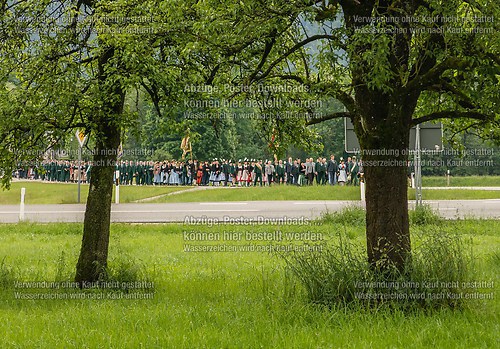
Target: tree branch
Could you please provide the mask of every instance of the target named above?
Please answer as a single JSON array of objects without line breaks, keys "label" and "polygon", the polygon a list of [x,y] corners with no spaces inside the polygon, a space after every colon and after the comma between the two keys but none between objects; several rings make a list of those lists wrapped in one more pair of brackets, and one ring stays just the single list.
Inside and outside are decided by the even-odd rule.
[{"label": "tree branch", "polygon": [[220,64],[218,64],[214,67],[215,68],[211,70],[210,74],[206,80],[205,84],[207,85],[211,85],[213,82],[216,76],[216,75],[220,68]]},{"label": "tree branch", "polygon": [[454,140],[454,139],[456,136],[465,132],[467,132],[472,128],[480,126],[481,122],[476,122],[469,125],[464,128],[462,128],[454,132],[449,138],[449,140]]},{"label": "tree branch", "polygon": [[83,59],[77,62],[77,64],[81,65],[89,63],[97,59],[99,57],[95,57],[91,56],[90,57]]},{"label": "tree branch", "polygon": [[161,108],[159,102],[160,104],[160,99],[158,95],[157,91],[153,83],[151,88],[144,81],[141,81],[140,83],[149,95],[153,103],[158,116],[162,118]]},{"label": "tree branch", "polygon": [[272,63],[270,65],[266,71],[260,75],[255,76],[254,80],[258,80],[262,79],[266,77],[271,73],[275,66],[276,66],[292,54],[304,46],[314,41],[322,39],[335,40],[338,38],[336,36],[323,34],[314,35],[309,37],[298,43],[297,43]]},{"label": "tree branch", "polygon": [[274,74],[268,77],[271,78],[279,78],[285,80],[293,80],[301,84],[306,84],[306,81],[301,77],[297,75],[289,74],[278,74],[274,75]]},{"label": "tree branch", "polygon": [[493,120],[495,116],[482,113],[475,111],[462,111],[451,110],[445,111],[435,112],[412,120],[411,125],[414,126],[426,122],[441,119],[456,119],[465,118],[474,119],[478,120],[485,121]]},{"label": "tree branch", "polygon": [[453,57],[448,57],[443,61],[435,66],[425,73],[417,76],[408,82],[406,89],[408,92],[418,90],[423,90],[427,87],[435,83],[440,79],[442,74],[448,70],[453,69],[463,70],[471,66],[471,63],[459,58]]},{"label": "tree branch", "polygon": [[318,118],[313,118],[307,121],[306,124],[307,126],[320,123],[329,120],[339,118],[345,118],[343,117],[351,118],[352,114],[348,112],[336,112],[338,113],[334,113]]},{"label": "tree branch", "polygon": [[262,68],[266,62],[269,55],[276,42],[276,35],[278,34],[274,30],[272,34],[271,32],[271,38],[268,42],[267,40],[266,42],[263,54],[259,63],[255,70],[251,74],[248,78],[248,81],[252,82]]},{"label": "tree branch", "polygon": [[427,90],[432,91],[439,93],[446,92],[450,92],[452,95],[452,97],[459,106],[465,109],[472,110],[477,109],[477,107],[474,103],[473,100],[462,91],[458,88],[452,84],[446,81],[443,81],[438,84],[434,85],[428,87]]},{"label": "tree branch", "polygon": [[496,55],[492,53],[486,53],[486,56],[489,58],[495,63],[500,66],[500,56]]},{"label": "tree branch", "polygon": [[312,92],[317,92],[328,95],[336,99],[342,103],[353,115],[357,113],[356,108],[357,110],[356,102],[352,96],[347,92],[342,90],[342,87],[337,85],[334,86],[330,83],[321,83],[317,84],[311,85]]}]

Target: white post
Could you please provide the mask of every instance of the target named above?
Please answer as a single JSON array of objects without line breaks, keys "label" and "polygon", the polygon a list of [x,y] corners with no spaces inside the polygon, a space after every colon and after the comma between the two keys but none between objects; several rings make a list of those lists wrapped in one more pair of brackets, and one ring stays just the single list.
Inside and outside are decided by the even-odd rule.
[{"label": "white post", "polygon": [[415,174],[413,171],[411,174],[411,188],[414,189],[415,187]]},{"label": "white post", "polygon": [[116,187],[115,194],[115,203],[118,204],[119,204],[120,199],[120,195],[119,192],[120,194],[119,187],[121,186],[117,185],[114,187]]},{"label": "white post", "polygon": [[19,221],[24,221],[25,219],[25,196],[26,190],[23,186],[23,188],[21,188],[21,197],[20,208],[19,217]]},{"label": "white post", "polygon": [[116,171],[115,172],[115,181],[116,185],[115,194],[115,203],[118,204],[119,204],[120,200],[120,193],[119,189],[120,185],[120,171],[118,170]]},{"label": "white post", "polygon": [[364,181],[361,181],[360,183],[361,199],[362,202],[365,202],[365,185]]},{"label": "white post", "polygon": [[421,164],[421,159],[420,136],[420,125],[416,125],[415,152],[415,173],[416,181],[415,179],[416,188],[415,186],[416,191],[415,196],[416,202],[416,206],[422,205],[422,187]]}]

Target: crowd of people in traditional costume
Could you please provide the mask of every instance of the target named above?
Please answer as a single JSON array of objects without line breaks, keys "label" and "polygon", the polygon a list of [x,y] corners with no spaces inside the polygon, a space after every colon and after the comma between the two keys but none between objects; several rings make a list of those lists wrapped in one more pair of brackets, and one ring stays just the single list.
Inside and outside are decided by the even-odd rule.
[{"label": "crowd of people in traditional costume", "polygon": [[[320,157],[315,160],[313,158],[276,160],[240,159],[236,161],[224,159],[214,159],[210,161],[187,160],[183,161],[131,161],[127,160],[117,162],[115,170],[115,182],[124,185],[187,185],[210,186],[267,186],[283,184],[303,186],[308,185],[358,185],[363,178],[363,170],[362,161],[358,161],[355,156],[346,159],[340,158],[339,162],[335,161],[335,156],[331,155],[329,160]],[[45,160],[38,166],[24,167],[20,166],[13,174],[14,178],[25,179],[38,179],[54,182],[90,182],[92,167],[92,162],[83,162],[64,160]]]},{"label": "crowd of people in traditional costume", "polygon": [[19,165],[17,169],[13,174],[13,178],[22,179],[42,180],[44,181],[68,183],[78,181],[78,173],[80,170],[80,180],[85,183],[90,183],[90,178],[91,162],[85,161],[55,160],[44,160],[39,164],[31,166],[25,166]]}]

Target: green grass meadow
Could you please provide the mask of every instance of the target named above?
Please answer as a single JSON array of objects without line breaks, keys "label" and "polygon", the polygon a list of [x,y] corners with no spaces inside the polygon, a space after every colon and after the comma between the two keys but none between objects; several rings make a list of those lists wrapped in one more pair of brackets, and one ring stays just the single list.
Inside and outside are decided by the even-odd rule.
[{"label": "green grass meadow", "polygon": [[170,196],[164,196],[150,202],[153,203],[180,202],[201,202],[246,201],[275,200],[293,200],[297,201],[306,200],[360,200],[360,191],[359,187],[346,186],[342,187],[338,186],[305,186],[301,187],[295,186],[279,186],[275,185],[270,187],[254,187],[220,188],[188,192]]},{"label": "green grass meadow", "polygon": [[[13,182],[10,190],[0,190],[0,205],[13,204],[17,204],[20,202],[21,188],[25,186],[26,190],[25,204],[73,204],[77,203],[77,185],[68,183],[53,183],[31,182],[25,181],[23,182]],[[120,186],[120,202],[127,203],[142,199],[170,193],[188,188],[189,187],[172,187],[162,186],[158,187],[146,186]],[[81,203],[85,203],[87,199],[89,188],[88,184],[81,184]],[[113,203],[114,201],[115,192],[113,192]]]},{"label": "green grass meadow", "polygon": [[[424,189],[422,191],[422,196],[424,200],[471,200],[494,199],[500,199],[500,190],[462,190],[458,189],[438,190]],[[408,190],[408,200],[415,200],[415,189]]]},{"label": "green grass meadow", "polygon": [[500,176],[467,176],[459,177],[450,176],[449,180],[444,176],[434,177],[436,176],[425,177],[425,175],[422,179],[422,185],[425,187],[444,187],[448,186],[455,187],[496,187],[500,186]]},{"label": "green grass meadow", "polygon": [[[219,188],[208,190],[192,191],[169,196],[162,196],[149,202],[153,203],[197,202],[251,201],[267,200],[290,200],[294,201],[311,200],[360,200],[360,188],[351,186],[318,186],[317,185],[300,187],[292,186],[281,186],[237,188]],[[500,191],[488,190],[465,190],[455,189],[441,190],[423,189],[423,196],[424,200],[468,200],[491,199],[500,199]],[[409,200],[415,200],[415,189],[408,189],[408,196]]]},{"label": "green grass meadow", "polygon": [[[118,279],[147,280],[154,283],[154,296],[150,299],[134,299],[26,300],[16,299],[15,292],[64,292],[64,290],[21,290],[13,285],[15,281],[71,281],[81,241],[82,226],[78,224],[18,224],[0,226],[0,329],[1,347],[12,348],[403,348],[494,348],[499,344],[499,302],[496,296],[494,300],[469,301],[463,309],[416,310],[409,313],[396,310],[322,306],[308,303],[301,285],[284,270],[284,261],[275,254],[262,252],[184,252],[185,244],[201,243],[189,241],[182,233],[246,233],[250,227],[230,225],[190,226],[179,224],[155,225],[112,224],[110,248],[110,269]],[[500,239],[496,221],[482,220],[465,220],[411,226],[414,242],[418,244],[418,236],[431,231],[458,232],[471,243],[477,264],[474,281],[495,281],[495,288],[483,292],[497,292],[500,261],[498,250]],[[334,222],[315,223],[306,227],[288,226],[253,226],[251,232],[273,232],[279,228],[283,233],[309,231],[322,235],[324,244],[334,241],[340,231],[362,247],[365,243],[363,222],[358,220],[346,225]],[[258,242],[227,240],[232,245],[262,244]],[[302,244],[304,240],[295,240],[293,244]]]}]

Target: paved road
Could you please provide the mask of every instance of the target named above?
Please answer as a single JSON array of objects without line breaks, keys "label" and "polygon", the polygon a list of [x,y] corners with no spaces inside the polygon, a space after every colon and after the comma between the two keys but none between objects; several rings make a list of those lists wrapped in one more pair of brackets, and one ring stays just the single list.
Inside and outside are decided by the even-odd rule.
[{"label": "paved road", "polygon": [[[113,222],[159,223],[164,222],[183,222],[187,217],[223,220],[232,219],[276,219],[285,217],[290,219],[294,219],[302,217],[310,219],[319,217],[322,212],[328,211],[333,212],[350,205],[362,206],[361,201],[251,201],[245,202],[190,203],[138,204],[133,203],[113,205],[111,218]],[[450,200],[426,201],[444,217],[452,219],[474,216],[475,217],[500,219],[500,199],[492,199],[490,200]],[[85,205],[62,205],[25,205],[25,219],[34,222],[83,222]],[[5,205],[0,207],[0,223],[14,223],[19,221],[19,205]],[[414,206],[414,202],[410,202],[410,206]]]}]

